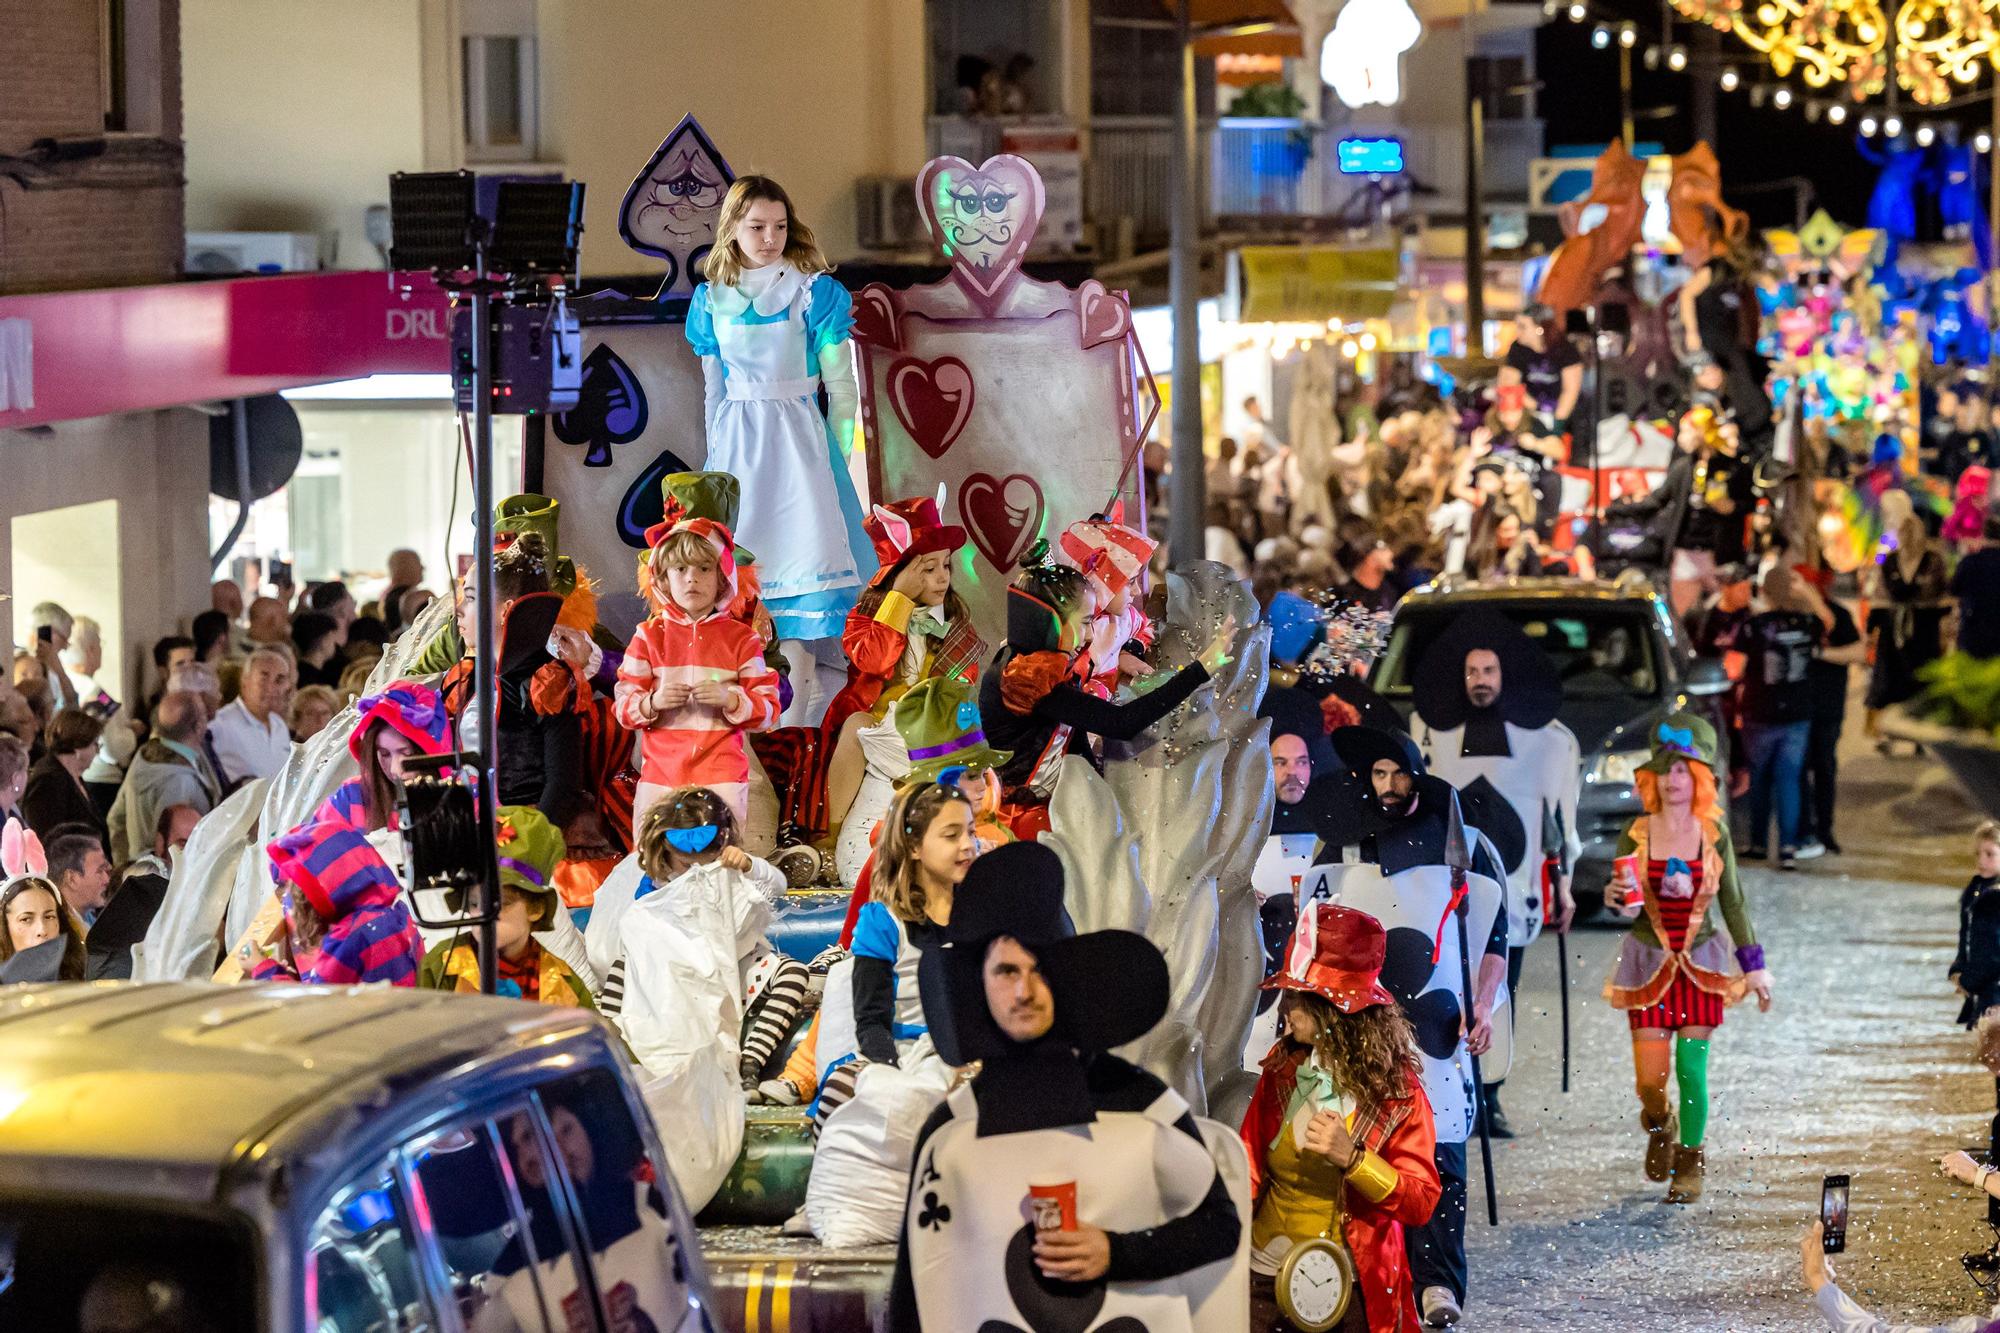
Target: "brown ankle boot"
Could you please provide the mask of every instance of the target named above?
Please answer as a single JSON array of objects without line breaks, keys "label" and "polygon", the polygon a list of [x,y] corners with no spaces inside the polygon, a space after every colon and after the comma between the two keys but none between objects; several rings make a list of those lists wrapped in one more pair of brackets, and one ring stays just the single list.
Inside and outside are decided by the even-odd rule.
[{"label": "brown ankle boot", "polygon": [[1705,1168],[1703,1147],[1676,1146],[1673,1158],[1673,1179],[1665,1201],[1670,1204],[1691,1204],[1699,1201],[1703,1193]]},{"label": "brown ankle boot", "polygon": [[1664,1096],[1642,1101],[1641,1123],[1648,1135],[1645,1159],[1645,1175],[1650,1182],[1665,1182],[1670,1178],[1678,1132],[1677,1118]]}]

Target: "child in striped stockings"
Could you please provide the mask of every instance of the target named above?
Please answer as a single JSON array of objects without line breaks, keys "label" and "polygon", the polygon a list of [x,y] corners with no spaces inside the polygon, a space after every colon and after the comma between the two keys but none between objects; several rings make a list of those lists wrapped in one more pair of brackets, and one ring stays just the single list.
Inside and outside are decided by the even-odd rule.
[{"label": "child in striped stockings", "polygon": [[[740,1036],[739,1073],[744,1090],[755,1092],[762,1072],[793,1029],[805,1006],[809,975],[805,965],[775,950],[766,938],[774,901],[787,889],[784,875],[762,859],[751,856],[740,847],[740,827],[728,801],[705,787],[683,787],[654,804],[640,822],[638,856],[645,875],[635,893],[635,904],[654,892],[674,893],[675,885],[691,874],[724,875],[730,885],[736,936],[738,973],[744,992],[744,1015]],[[623,944],[600,998],[600,1010],[615,1017],[622,1008],[628,971],[642,968],[646,960],[629,958]]]}]

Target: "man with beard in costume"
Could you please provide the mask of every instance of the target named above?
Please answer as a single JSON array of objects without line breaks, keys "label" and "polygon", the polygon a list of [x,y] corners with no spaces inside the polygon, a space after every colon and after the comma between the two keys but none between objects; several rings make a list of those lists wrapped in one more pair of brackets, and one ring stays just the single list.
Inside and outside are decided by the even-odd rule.
[{"label": "man with beard in costume", "polygon": [[[1568,877],[1582,846],[1575,827],[1581,753],[1574,734],[1555,716],[1563,698],[1561,678],[1553,661],[1515,622],[1494,611],[1477,608],[1458,616],[1415,665],[1413,734],[1432,773],[1459,788],[1467,819],[1491,835],[1505,859],[1509,989],[1517,989],[1525,952],[1545,925],[1541,878],[1548,873],[1556,932],[1566,933],[1575,910]],[[1486,1106],[1491,1137],[1514,1137],[1496,1096],[1502,1080],[1488,1083]],[[1545,845],[1548,832],[1561,836],[1557,845]],[[1508,837],[1493,833],[1504,824]]]},{"label": "man with beard in costume", "polygon": [[1062,906],[1063,870],[1052,850],[1018,842],[978,859],[959,888],[943,946],[925,954],[918,973],[932,1036],[949,1065],[980,1064],[980,1073],[954,1089],[918,1135],[908,1205],[890,1298],[889,1330],[983,1329],[988,1333],[1022,1333],[1057,1328],[1106,1333],[1205,1333],[1241,1329],[1249,1296],[1243,1217],[1248,1201],[1247,1163],[1222,1126],[1196,1122],[1185,1102],[1155,1077],[1105,1052],[1149,1031],[1167,1011],[1170,984],[1165,959],[1145,937],[1116,929],[1076,935]]},{"label": "man with beard in costume", "polygon": [[1503,899],[1504,868],[1490,838],[1460,817],[1456,790],[1428,772],[1418,747],[1407,734],[1352,725],[1333,732],[1332,743],[1343,764],[1365,787],[1367,797],[1348,811],[1323,862],[1308,875],[1300,904],[1327,898],[1374,916],[1388,932],[1387,960],[1380,978],[1411,1022],[1419,1046],[1422,1081],[1437,1123],[1436,1161],[1442,1187],[1440,1201],[1429,1222],[1405,1229],[1413,1281],[1426,1324],[1439,1328],[1460,1321],[1466,1291],[1467,1142],[1476,1124],[1472,1059],[1489,1051],[1507,963],[1507,927]]}]

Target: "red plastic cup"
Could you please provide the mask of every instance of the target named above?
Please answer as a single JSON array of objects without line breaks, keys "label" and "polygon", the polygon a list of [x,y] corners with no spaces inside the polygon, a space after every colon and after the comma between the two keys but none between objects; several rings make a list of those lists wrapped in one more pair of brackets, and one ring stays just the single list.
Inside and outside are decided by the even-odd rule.
[{"label": "red plastic cup", "polygon": [[1072,1179],[1059,1181],[1030,1180],[1026,1206],[1036,1231],[1074,1231],[1078,1227],[1076,1182]]},{"label": "red plastic cup", "polygon": [[1620,884],[1622,895],[1622,907],[1629,912],[1643,905],[1644,895],[1644,870],[1638,855],[1626,855],[1615,858],[1613,864],[1613,876]]}]

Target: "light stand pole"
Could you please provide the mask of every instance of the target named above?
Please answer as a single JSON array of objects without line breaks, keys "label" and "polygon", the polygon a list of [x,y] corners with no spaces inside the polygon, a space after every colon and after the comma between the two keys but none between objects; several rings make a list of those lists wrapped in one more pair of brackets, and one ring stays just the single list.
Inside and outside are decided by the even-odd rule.
[{"label": "light stand pole", "polygon": [[492,346],[491,341],[492,281],[487,270],[487,243],[484,222],[474,221],[474,278],[470,293],[473,412],[474,573],[476,634],[473,709],[479,741],[477,749],[478,776],[474,786],[481,860],[477,950],[482,992],[497,993],[496,927],[499,899],[496,829],[497,793],[497,658],[493,548]]},{"label": "light stand pole", "polygon": [[1171,463],[1169,550],[1174,563],[1203,557],[1206,502],[1198,330],[1199,278],[1199,164],[1194,41],[1190,0],[1179,0],[1176,16],[1180,77],[1170,178],[1170,301],[1173,330],[1171,378]]},{"label": "light stand pole", "polygon": [[1483,130],[1484,69],[1473,53],[1474,40],[1468,23],[1467,34],[1465,113],[1466,142],[1464,187],[1466,311],[1467,327],[1464,354],[1469,359],[1484,355],[1483,331],[1486,320],[1484,289],[1486,254],[1486,235],[1483,204],[1484,139]]}]

